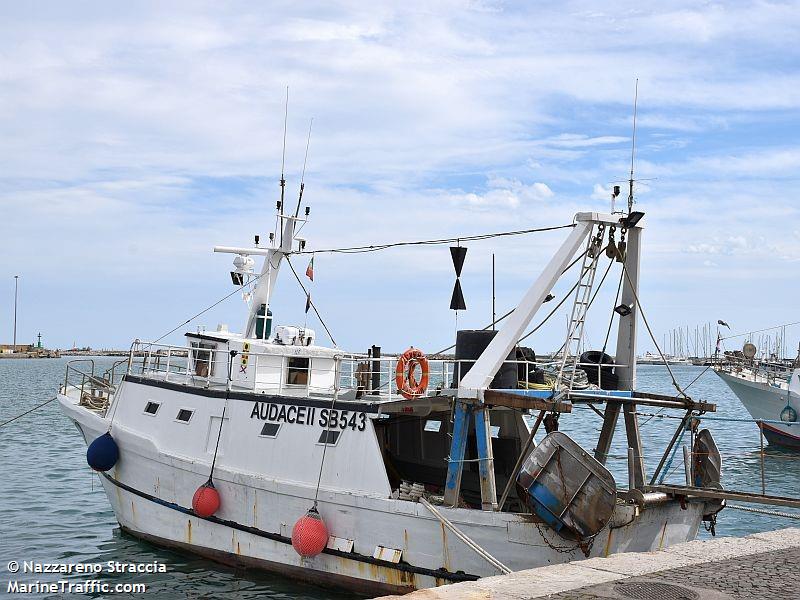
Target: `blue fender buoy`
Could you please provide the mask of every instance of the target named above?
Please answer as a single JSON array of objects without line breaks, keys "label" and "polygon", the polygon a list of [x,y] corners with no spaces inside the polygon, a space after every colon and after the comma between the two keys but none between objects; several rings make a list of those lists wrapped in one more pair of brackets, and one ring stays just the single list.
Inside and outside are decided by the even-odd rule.
[{"label": "blue fender buoy", "polygon": [[109,432],[107,432],[94,440],[89,446],[87,450],[87,462],[92,469],[103,472],[112,468],[116,463],[119,457],[119,449],[117,444]]}]

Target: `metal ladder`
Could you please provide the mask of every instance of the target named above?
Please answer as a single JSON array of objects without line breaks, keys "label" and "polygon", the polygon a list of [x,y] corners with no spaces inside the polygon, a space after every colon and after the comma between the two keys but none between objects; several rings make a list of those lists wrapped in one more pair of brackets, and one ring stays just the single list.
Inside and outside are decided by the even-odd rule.
[{"label": "metal ladder", "polygon": [[604,224],[599,224],[596,236],[589,236],[586,251],[583,256],[579,281],[576,290],[566,340],[563,347],[562,359],[555,385],[557,391],[561,386],[568,360],[572,359],[572,377],[570,377],[569,390],[572,391],[574,387],[574,373],[578,366],[581,345],[583,337],[585,320],[589,305],[599,257],[602,253],[602,244],[605,228]]}]

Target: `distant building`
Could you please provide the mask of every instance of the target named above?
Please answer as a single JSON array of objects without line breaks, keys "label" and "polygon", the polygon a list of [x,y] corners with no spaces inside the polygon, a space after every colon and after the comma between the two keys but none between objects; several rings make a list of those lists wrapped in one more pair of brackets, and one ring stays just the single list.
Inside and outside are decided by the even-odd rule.
[{"label": "distant building", "polygon": [[35,346],[32,344],[18,344],[15,346],[11,344],[0,344],[0,353],[22,353],[35,351]]}]

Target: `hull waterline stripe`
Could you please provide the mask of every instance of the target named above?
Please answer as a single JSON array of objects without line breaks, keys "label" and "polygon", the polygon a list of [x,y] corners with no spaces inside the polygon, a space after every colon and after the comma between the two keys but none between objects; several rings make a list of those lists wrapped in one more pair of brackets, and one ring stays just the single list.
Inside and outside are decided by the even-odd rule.
[{"label": "hull waterline stripe", "polygon": [[787,439],[800,444],[800,437],[779,429],[771,426],[761,421],[761,427],[764,431],[765,436],[771,433],[776,435]]},{"label": "hull waterline stripe", "polygon": [[[193,510],[159,498],[131,487],[113,478],[106,473],[99,473],[107,480],[114,485],[126,491],[167,508],[183,513],[195,518],[226,526],[237,530],[285,544],[291,545],[291,538],[275,533],[265,531],[252,527],[240,524],[236,522],[215,517],[198,517]],[[345,552],[334,549],[324,548],[323,553],[400,571],[428,576],[453,582],[472,581],[479,579],[479,576],[460,572],[451,572],[443,570],[437,570],[400,563],[395,563],[376,559],[372,557],[351,552]]]},{"label": "hull waterline stripe", "polygon": [[[321,399],[317,400],[303,397],[297,397],[273,395],[263,393],[230,391],[229,396],[230,400],[240,400],[254,402],[263,402],[279,404],[316,407],[321,408],[331,408],[331,401],[327,399]],[[123,376],[123,381],[195,395],[226,399],[226,390],[200,388],[176,383],[150,379],[135,375],[127,374]],[[333,408],[354,411],[377,414],[379,410],[378,404],[349,401],[338,401]]]}]

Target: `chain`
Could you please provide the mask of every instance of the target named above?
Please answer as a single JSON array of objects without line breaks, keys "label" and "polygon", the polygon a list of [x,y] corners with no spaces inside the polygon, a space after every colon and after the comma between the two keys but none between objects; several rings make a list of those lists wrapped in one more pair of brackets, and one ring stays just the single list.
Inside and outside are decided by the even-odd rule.
[{"label": "chain", "polygon": [[617,249],[615,239],[616,226],[612,225],[609,228],[609,240],[608,244],[606,248],[606,257],[613,259],[617,256]]},{"label": "chain", "polygon": [[598,256],[601,251],[602,247],[602,242],[604,237],[605,227],[605,223],[599,223],[597,226],[597,232],[591,244],[589,245],[588,254],[590,258],[594,258]]},{"label": "chain", "polygon": [[716,534],[716,530],[717,514],[715,513],[708,518],[708,525],[706,526],[704,521],[704,528],[708,533],[709,531],[714,538]]},{"label": "chain", "polygon": [[608,524],[595,534],[583,541],[579,541],[570,546],[559,546],[552,543],[548,540],[544,532],[541,528],[539,522],[534,522],[537,529],[546,545],[553,550],[559,553],[566,554],[570,554],[577,550],[581,550],[588,559],[594,542],[597,537],[608,525]]},{"label": "chain", "polygon": [[618,262],[624,262],[626,254],[626,243],[625,238],[627,231],[627,227],[622,227],[620,233],[620,240],[617,246],[617,258]]}]

